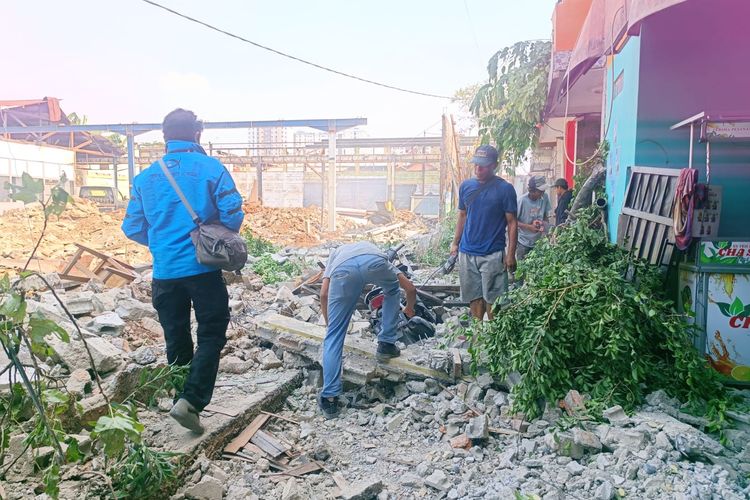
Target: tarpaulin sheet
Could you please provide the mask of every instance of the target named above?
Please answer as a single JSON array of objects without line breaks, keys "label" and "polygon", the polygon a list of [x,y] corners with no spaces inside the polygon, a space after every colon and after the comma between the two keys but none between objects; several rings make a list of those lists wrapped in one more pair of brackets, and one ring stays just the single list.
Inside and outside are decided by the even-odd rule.
[{"label": "tarpaulin sheet", "polygon": [[640,24],[645,18],[658,12],[689,0],[594,0],[582,28],[575,47],[572,52],[567,73],[567,77],[570,86],[602,56],[610,52],[615,42],[626,32],[632,34],[636,33]]}]

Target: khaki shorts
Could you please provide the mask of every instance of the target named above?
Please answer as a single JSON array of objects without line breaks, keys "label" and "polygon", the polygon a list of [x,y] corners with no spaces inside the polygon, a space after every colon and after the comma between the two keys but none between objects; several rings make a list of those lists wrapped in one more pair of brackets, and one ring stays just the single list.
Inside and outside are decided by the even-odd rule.
[{"label": "khaki shorts", "polygon": [[507,292],[507,275],[504,263],[504,251],[500,251],[484,256],[469,255],[462,252],[459,253],[459,275],[462,301],[469,302],[482,298],[489,304],[493,304],[495,300]]},{"label": "khaki shorts", "polygon": [[516,260],[519,261],[525,259],[528,254],[528,253],[534,248],[525,246],[519,243],[517,244],[516,255]]}]

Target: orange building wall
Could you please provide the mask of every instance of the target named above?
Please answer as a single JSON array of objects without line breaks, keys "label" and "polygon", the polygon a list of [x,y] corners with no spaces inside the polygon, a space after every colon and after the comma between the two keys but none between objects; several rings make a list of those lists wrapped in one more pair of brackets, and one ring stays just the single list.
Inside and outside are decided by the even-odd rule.
[{"label": "orange building wall", "polygon": [[553,30],[553,52],[570,51],[574,48],[583,24],[587,16],[593,0],[560,0],[555,7],[552,18]]}]

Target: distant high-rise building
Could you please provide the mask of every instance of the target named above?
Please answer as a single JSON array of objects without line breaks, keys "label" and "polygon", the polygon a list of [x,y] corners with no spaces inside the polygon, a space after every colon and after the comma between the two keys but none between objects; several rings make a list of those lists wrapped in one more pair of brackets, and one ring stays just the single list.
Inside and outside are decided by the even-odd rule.
[{"label": "distant high-rise building", "polygon": [[280,155],[284,154],[287,140],[287,128],[283,127],[253,127],[248,129],[248,141],[251,146],[255,146],[254,155]]}]

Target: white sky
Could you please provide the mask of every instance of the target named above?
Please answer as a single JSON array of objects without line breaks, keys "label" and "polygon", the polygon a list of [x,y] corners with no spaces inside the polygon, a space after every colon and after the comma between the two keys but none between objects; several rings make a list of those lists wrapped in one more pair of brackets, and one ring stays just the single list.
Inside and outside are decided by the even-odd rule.
[{"label": "white sky", "polygon": [[[0,99],[29,99],[50,96],[61,98],[64,111],[87,115],[89,123],[160,122],[164,115],[176,107],[192,109],[205,121],[367,117],[366,134],[372,137],[439,135],[441,112],[456,110],[450,101],[401,93],[344,78],[286,59],[185,20],[138,0],[4,0],[0,9],[0,31],[5,42],[0,75]],[[286,0],[160,0],[162,4],[243,37],[334,69],[399,87],[450,96],[460,88],[486,79],[486,61],[496,50],[520,40],[550,38],[553,0],[375,0]]]}]

